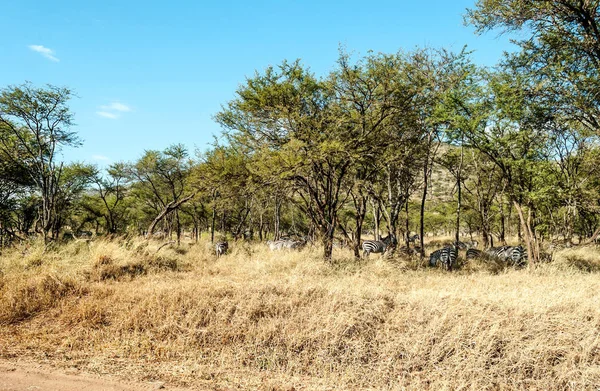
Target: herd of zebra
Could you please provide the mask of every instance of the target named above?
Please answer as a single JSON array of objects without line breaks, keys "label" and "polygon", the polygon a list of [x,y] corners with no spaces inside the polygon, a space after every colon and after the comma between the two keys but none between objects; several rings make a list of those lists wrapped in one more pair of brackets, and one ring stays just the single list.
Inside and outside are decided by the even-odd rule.
[{"label": "herd of zebra", "polygon": [[525,250],[521,245],[517,246],[510,246],[492,247],[486,250],[479,250],[475,248],[478,244],[475,240],[471,242],[456,242],[441,249],[437,250],[430,254],[429,265],[433,267],[440,265],[446,270],[451,271],[457,260],[459,250],[466,250],[466,259],[488,259],[500,261],[515,266],[523,266],[527,259],[527,254]]},{"label": "herd of zebra", "polygon": [[[469,241],[463,242],[459,241],[446,246],[431,253],[429,259],[429,266],[433,267],[440,266],[450,272],[457,262],[459,250],[466,250],[466,260],[479,258],[499,260],[517,266],[523,266],[527,259],[527,254],[525,250],[522,246],[510,246],[492,247],[486,250],[479,250],[475,248],[479,245],[477,241]],[[391,234],[378,240],[366,240],[362,242],[363,258],[367,258],[372,253],[378,253],[385,254],[388,249],[397,247],[398,241],[394,234]],[[282,238],[278,240],[270,241],[266,242],[271,251],[290,249],[301,249],[307,245],[310,240],[306,237],[300,240],[289,238]],[[220,241],[215,244],[215,249],[217,257],[224,255],[229,250],[229,245],[227,241]],[[420,238],[418,235],[408,236],[409,242],[415,242]]]}]

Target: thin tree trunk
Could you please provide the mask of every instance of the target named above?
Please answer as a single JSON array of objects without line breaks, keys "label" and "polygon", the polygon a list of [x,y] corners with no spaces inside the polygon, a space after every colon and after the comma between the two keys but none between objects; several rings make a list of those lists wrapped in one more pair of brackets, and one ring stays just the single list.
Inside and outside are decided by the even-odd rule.
[{"label": "thin tree trunk", "polygon": [[323,239],[322,240],[324,248],[324,251],[323,256],[325,261],[330,262],[331,262],[333,249],[334,226],[330,227],[322,230]]},{"label": "thin tree trunk", "polygon": [[421,257],[425,257],[424,248],[424,220],[425,206],[428,189],[429,165],[429,152],[428,152],[424,163],[423,172],[423,180],[424,178],[422,196],[420,208],[420,225],[419,229],[421,253]]},{"label": "thin tree trunk", "polygon": [[408,197],[406,198],[405,209],[406,216],[405,221],[405,228],[406,232],[405,237],[407,250],[408,249],[410,248],[410,243],[409,238],[410,234],[409,223],[409,201]]},{"label": "thin tree trunk", "polygon": [[275,200],[275,221],[274,219],[275,240],[279,240],[281,236],[280,229],[280,223],[281,203],[278,197]]},{"label": "thin tree trunk", "polygon": [[375,202],[372,202],[373,213],[374,217],[374,240],[379,240],[380,238],[380,218],[381,218],[379,209],[378,204],[377,206]]},{"label": "thin tree trunk", "polygon": [[529,226],[530,224],[530,212],[527,221],[525,220],[522,209],[521,205],[519,205],[517,201],[513,201],[513,204],[518,213],[521,225],[522,225],[522,232],[524,233],[530,267],[536,264],[538,260],[540,250],[536,251],[535,246],[535,239],[531,230]]},{"label": "thin tree trunk", "polygon": [[180,221],[179,210],[178,210],[175,212],[176,216],[176,232],[177,236],[176,241],[177,239],[177,245],[180,246],[181,242],[181,226]]}]

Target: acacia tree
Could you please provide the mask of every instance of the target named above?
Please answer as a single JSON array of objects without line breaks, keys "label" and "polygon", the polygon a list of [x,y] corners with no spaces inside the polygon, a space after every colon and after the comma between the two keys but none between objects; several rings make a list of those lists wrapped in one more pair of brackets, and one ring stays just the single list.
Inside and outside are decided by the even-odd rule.
[{"label": "acacia tree", "polygon": [[319,80],[297,61],[292,63],[285,62],[276,68],[270,67],[262,74],[257,74],[237,90],[237,98],[232,101],[216,116],[216,120],[222,125],[231,143],[251,151],[256,164],[262,165],[265,178],[279,177],[289,182],[297,194],[298,205],[317,227],[324,245],[324,260],[331,260],[333,239],[338,220],[338,212],[347,197],[343,190],[343,183],[348,174],[352,160],[353,140],[348,137],[347,130],[341,126],[333,110],[334,101],[331,85],[327,80]]},{"label": "acacia tree", "polygon": [[494,201],[503,188],[504,184],[504,180],[498,168],[487,156],[476,149],[473,148],[468,151],[469,161],[469,179],[465,181],[464,187],[465,191],[465,200],[467,205],[477,212],[478,227],[481,231],[484,249],[489,247],[493,241],[491,234],[492,232],[492,224],[496,216],[494,208]]},{"label": "acacia tree", "polygon": [[[19,237],[17,232],[23,230],[27,231],[30,224],[19,224],[19,215],[27,212],[27,204],[23,201],[28,199],[35,184],[28,175],[27,171],[21,162],[24,157],[17,159],[5,156],[1,149],[0,152],[0,248],[7,244],[13,239]],[[31,224],[34,218],[30,218]],[[31,211],[35,214],[35,209]]]},{"label": "acacia tree", "polygon": [[229,229],[236,240],[240,237],[247,227],[254,200],[253,174],[248,168],[248,159],[242,152],[230,146],[217,146],[213,149],[199,155],[201,163],[196,169],[195,185],[199,192],[203,192],[209,200],[212,208],[211,227],[211,241],[214,241],[215,224],[217,223],[217,213],[221,218],[221,235]]},{"label": "acacia tree", "polygon": [[128,210],[126,200],[131,183],[127,173],[127,165],[124,163],[116,163],[109,166],[106,170],[104,174],[97,170],[95,170],[92,181],[94,192],[84,196],[80,206],[97,219],[104,220],[105,232],[109,234],[115,234],[125,229]]},{"label": "acacia tree", "polygon": [[508,67],[496,73],[488,75],[487,103],[477,107],[483,114],[478,115],[482,119],[477,126],[472,127],[470,132],[464,133],[468,144],[487,156],[500,171],[505,182],[505,190],[512,204],[517,211],[527,247],[529,259],[534,263],[539,260],[539,240],[536,230],[536,192],[540,191],[540,166],[544,161],[544,153],[547,140],[547,129],[553,122],[553,114],[548,106],[541,104],[530,93],[530,83],[535,82],[527,75],[516,69]]},{"label": "acacia tree", "polygon": [[178,210],[186,202],[192,199],[198,191],[191,189],[191,169],[192,163],[184,146],[180,144],[175,144],[162,151],[147,151],[137,162],[126,167],[126,172],[131,181],[135,181],[133,194],[144,202],[155,214],[147,229],[147,236],[151,237],[158,224],[167,217],[174,214],[176,226],[177,240],[180,241],[181,235],[181,227]]},{"label": "acacia tree", "polygon": [[448,125],[447,121],[448,111],[454,109],[453,98],[456,90],[460,90],[470,74],[471,67],[468,57],[469,53],[464,50],[458,53],[454,53],[443,50],[434,50],[424,49],[415,51],[409,55],[402,70],[410,81],[415,92],[412,103],[413,117],[412,123],[418,133],[419,143],[424,151],[422,161],[422,192],[420,212],[420,235],[421,255],[424,256],[424,225],[425,207],[435,155],[445,135]]},{"label": "acacia tree", "polygon": [[[392,154],[397,157],[396,149],[401,147],[403,132],[395,132],[403,114],[409,110],[413,92],[406,86],[406,82],[400,75],[400,64],[403,60],[401,54],[389,55],[380,54],[376,55],[371,54],[352,64],[348,55],[342,52],[338,61],[338,67],[332,74],[330,80],[335,93],[337,117],[341,119],[341,125],[347,132],[347,137],[352,140],[351,145],[353,160],[347,182],[348,190],[354,209],[354,230],[352,237],[354,254],[357,259],[360,255],[360,250],[362,227],[367,211],[369,200],[374,197],[375,192],[373,184],[382,179],[381,173],[389,165],[384,156]],[[388,233],[396,233],[396,215],[392,212],[391,218],[388,218]]]},{"label": "acacia tree", "polygon": [[72,221],[75,214],[75,210],[84,192],[88,189],[88,185],[91,184],[96,173],[96,169],[94,166],[82,163],[73,163],[64,166],[62,174],[58,186],[58,190],[55,201],[55,218],[52,225],[52,233],[54,238],[58,238],[60,232],[64,225]]},{"label": "acacia tree", "polygon": [[64,146],[77,146],[79,141],[75,133],[71,131],[73,115],[70,111],[67,102],[72,96],[71,90],[48,85],[46,88],[37,88],[28,83],[20,86],[10,86],[0,91],[0,149],[5,157],[23,168],[34,183],[41,200],[39,215],[39,227],[44,240],[48,240],[48,233],[54,234],[52,228],[57,216],[56,203],[63,170],[63,164],[56,161],[56,153]]},{"label": "acacia tree", "polygon": [[521,67],[523,72],[528,72],[536,81],[534,88],[538,97],[552,104],[554,113],[582,124],[598,134],[600,130],[600,18],[598,1],[568,0],[478,0],[474,8],[467,12],[466,21],[476,27],[478,33],[498,28],[508,32],[518,31],[524,39],[516,41],[522,50],[506,58],[506,62]]}]

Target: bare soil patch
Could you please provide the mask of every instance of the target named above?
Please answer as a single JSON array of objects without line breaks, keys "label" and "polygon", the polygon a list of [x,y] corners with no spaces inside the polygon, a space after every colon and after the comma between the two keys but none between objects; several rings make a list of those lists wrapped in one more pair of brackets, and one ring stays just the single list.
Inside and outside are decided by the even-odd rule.
[{"label": "bare soil patch", "polygon": [[110,378],[95,376],[89,374],[76,371],[71,371],[67,373],[38,364],[19,362],[18,363],[0,360],[0,391],[30,391],[34,390],[49,391],[135,391],[162,390],[181,391],[184,389],[171,387],[161,382],[149,383],[132,383],[120,381]]}]

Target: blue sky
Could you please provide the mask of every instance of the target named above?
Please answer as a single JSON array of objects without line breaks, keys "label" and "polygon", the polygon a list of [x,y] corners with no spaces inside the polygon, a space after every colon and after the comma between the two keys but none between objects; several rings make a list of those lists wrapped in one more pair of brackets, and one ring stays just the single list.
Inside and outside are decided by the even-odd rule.
[{"label": "blue sky", "polygon": [[20,0],[3,3],[3,30],[12,32],[1,44],[0,87],[31,81],[36,85],[50,84],[72,88],[78,96],[69,103],[75,114],[76,130],[84,142],[82,147],[63,151],[65,160],[94,162],[102,166],[121,160],[132,161],[148,149],[163,149],[173,143],[184,143],[190,150],[205,149],[221,129],[211,119],[221,106],[233,98],[236,88],[256,70],[297,58],[319,75],[327,73],[334,65],[340,44],[356,54],[364,54],[369,50],[388,53],[425,46],[450,48],[459,51],[465,44],[474,51],[473,58],[480,65],[492,66],[498,62],[504,50],[512,50],[507,38],[493,33],[476,37],[472,27],[463,26],[462,19],[466,9],[473,6],[475,0],[385,1],[370,2],[349,0],[345,1],[172,1],[159,3],[148,1],[40,1]]}]

